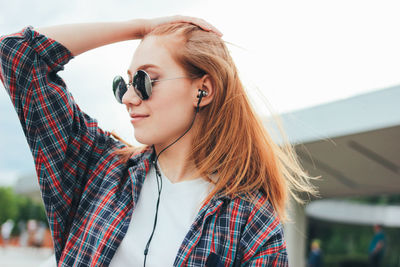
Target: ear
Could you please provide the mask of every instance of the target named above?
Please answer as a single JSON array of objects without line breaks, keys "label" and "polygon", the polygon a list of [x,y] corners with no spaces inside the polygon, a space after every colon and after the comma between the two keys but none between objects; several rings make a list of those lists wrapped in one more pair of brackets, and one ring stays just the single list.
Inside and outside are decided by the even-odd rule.
[{"label": "ear", "polygon": [[214,94],[214,89],[213,82],[208,74],[207,74],[203,76],[203,77],[196,80],[193,85],[194,93],[194,99],[193,104],[195,108],[197,107],[198,99],[198,90],[200,89],[207,92],[207,95],[202,97],[202,99],[200,103],[200,107],[203,107],[209,104],[213,100]]}]

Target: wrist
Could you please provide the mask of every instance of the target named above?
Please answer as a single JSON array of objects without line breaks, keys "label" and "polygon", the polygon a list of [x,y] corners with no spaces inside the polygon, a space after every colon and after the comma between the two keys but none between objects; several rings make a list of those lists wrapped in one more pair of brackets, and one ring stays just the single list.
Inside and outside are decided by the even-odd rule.
[{"label": "wrist", "polygon": [[125,22],[125,26],[127,27],[128,39],[141,39],[150,31],[151,27],[148,19],[133,19]]}]

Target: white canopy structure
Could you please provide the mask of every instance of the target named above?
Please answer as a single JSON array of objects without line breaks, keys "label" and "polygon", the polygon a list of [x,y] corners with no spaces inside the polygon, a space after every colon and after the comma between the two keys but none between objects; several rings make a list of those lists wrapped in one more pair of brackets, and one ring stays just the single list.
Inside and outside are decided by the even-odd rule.
[{"label": "white canopy structure", "polygon": [[306,215],[319,219],[342,223],[371,225],[378,224],[389,227],[400,227],[400,206],[388,205],[389,206],[377,205],[372,205],[356,203],[351,203],[347,201],[331,200],[325,199],[327,200],[320,200],[310,203],[306,208]]},{"label": "white canopy structure", "polygon": [[[286,114],[281,115],[282,123],[291,143],[296,144],[296,151],[304,168],[313,176],[322,176],[315,184],[319,190],[322,199],[350,196],[361,196],[391,194],[400,194],[400,85],[386,89],[372,92]],[[381,208],[367,207],[363,208],[354,204],[346,207],[347,203],[325,202],[314,203],[306,210],[314,217],[329,219],[335,218],[335,221],[359,223],[381,223],[387,225],[395,225],[394,220],[400,222],[398,209],[393,207]],[[291,215],[294,223],[285,224],[285,232],[288,246],[290,266],[305,266],[306,215],[303,207],[294,205]],[[266,125],[273,133],[276,128],[266,120]]]},{"label": "white canopy structure", "polygon": [[321,180],[316,183],[323,197],[353,196],[400,193],[400,85],[387,89],[373,92],[287,114],[282,115],[282,120],[291,141],[297,145],[296,150],[306,170],[313,176],[321,176]]}]

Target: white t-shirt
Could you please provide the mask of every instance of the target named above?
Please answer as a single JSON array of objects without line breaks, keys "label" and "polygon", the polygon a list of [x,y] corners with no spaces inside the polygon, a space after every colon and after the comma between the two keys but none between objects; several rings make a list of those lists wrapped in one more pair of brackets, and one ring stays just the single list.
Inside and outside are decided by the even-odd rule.
[{"label": "white t-shirt", "polygon": [[[202,202],[211,190],[211,183],[201,178],[177,183],[171,183],[169,179],[164,175],[159,167],[162,179],[162,189],[158,213],[158,219],[156,228],[149,249],[146,261],[146,267],[165,266],[172,266],[180,246],[189,230],[201,206]],[[152,231],[153,227],[156,208],[156,204],[158,195],[156,178],[154,165],[149,171],[144,182],[137,205],[132,215],[132,218],[127,232],[111,262],[110,267],[133,266],[143,266],[144,258],[144,250]]]}]

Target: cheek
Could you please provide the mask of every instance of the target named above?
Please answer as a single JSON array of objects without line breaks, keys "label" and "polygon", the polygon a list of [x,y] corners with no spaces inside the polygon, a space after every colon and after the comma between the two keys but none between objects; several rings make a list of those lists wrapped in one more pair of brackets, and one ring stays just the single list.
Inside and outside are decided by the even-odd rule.
[{"label": "cheek", "polygon": [[149,104],[149,108],[151,111],[151,115],[148,120],[144,123],[135,127],[135,138],[141,143],[150,145],[153,144],[161,144],[167,142],[171,142],[184,133],[189,126],[194,116],[194,109],[190,99],[187,95],[169,94],[167,96],[155,95],[153,99],[150,100]]},{"label": "cheek", "polygon": [[154,93],[154,100],[150,103],[152,112],[157,119],[160,125],[166,123],[175,124],[175,122],[179,124],[182,117],[185,122],[185,118],[192,113],[193,109],[192,102],[192,96],[190,95],[191,89],[189,85],[182,80],[178,80],[175,82],[165,82],[165,87],[159,86]]},{"label": "cheek", "polygon": [[193,116],[193,109],[191,104],[190,99],[183,97],[175,96],[177,97],[171,97],[170,100],[160,104],[155,110],[154,114],[156,123],[156,128],[160,129],[160,133],[164,133],[167,140],[169,136],[180,135],[186,130],[190,123]]}]

